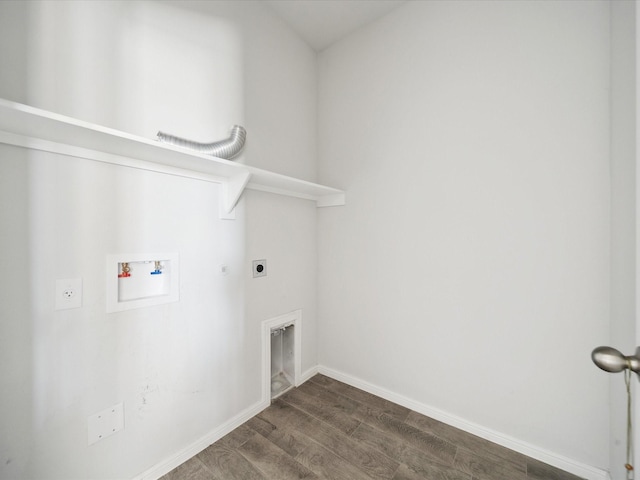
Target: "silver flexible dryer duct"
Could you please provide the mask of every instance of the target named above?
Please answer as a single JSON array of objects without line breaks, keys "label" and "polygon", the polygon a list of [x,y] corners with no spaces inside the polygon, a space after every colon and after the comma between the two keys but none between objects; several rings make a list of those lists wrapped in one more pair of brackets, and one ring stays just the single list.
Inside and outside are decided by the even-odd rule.
[{"label": "silver flexible dryer duct", "polygon": [[161,132],[158,132],[157,136],[159,141],[184,148],[194,150],[200,153],[212,155],[224,159],[232,159],[240,153],[244,145],[246,138],[246,131],[242,126],[234,125],[231,129],[229,138],[211,143],[206,144],[193,141]]}]

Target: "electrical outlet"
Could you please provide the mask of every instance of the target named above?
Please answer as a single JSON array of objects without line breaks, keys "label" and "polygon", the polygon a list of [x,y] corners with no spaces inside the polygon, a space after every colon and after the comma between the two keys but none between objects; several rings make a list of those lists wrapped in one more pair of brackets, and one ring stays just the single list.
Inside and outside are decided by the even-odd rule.
[{"label": "electrical outlet", "polygon": [[261,259],[263,260],[254,260],[253,262],[253,266],[252,270],[253,272],[253,277],[259,277],[266,276],[267,274],[267,263],[266,259]]},{"label": "electrical outlet", "polygon": [[62,279],[56,280],[55,297],[55,310],[79,308],[82,306],[82,278],[77,278],[73,279]]}]

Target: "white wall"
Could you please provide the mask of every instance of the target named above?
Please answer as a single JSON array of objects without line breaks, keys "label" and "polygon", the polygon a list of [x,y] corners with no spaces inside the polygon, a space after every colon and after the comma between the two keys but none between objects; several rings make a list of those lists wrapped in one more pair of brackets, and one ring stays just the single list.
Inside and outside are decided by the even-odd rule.
[{"label": "white wall", "polygon": [[[170,459],[262,400],[260,321],[301,307],[304,317],[303,370],[316,365],[315,330],[315,206],[310,202],[251,192],[238,203],[236,221],[218,220],[218,186],[213,184],[0,145],[0,268],[4,273],[0,287],[0,478],[131,478]],[[151,138],[159,129],[204,141],[225,137],[232,123],[246,124],[249,133],[246,150],[240,161],[313,180],[315,173],[315,54],[258,2],[93,2],[0,2],[0,96]],[[113,314],[105,314],[105,259],[109,253],[180,252],[181,302]],[[86,418],[120,401],[125,405],[125,430],[92,446],[87,446]],[[54,312],[54,280],[78,276],[84,279],[83,308]],[[253,258],[268,258],[270,276],[253,281],[250,266]],[[219,275],[220,264],[229,266],[229,276]]]},{"label": "white wall", "polygon": [[348,201],[344,208],[319,211],[319,362],[324,366],[512,440],[536,452],[602,469],[608,469],[608,377],[591,364],[590,351],[609,339],[609,228],[610,212],[609,131],[609,2],[516,2],[433,1],[409,3],[319,54],[319,182],[346,188]]},{"label": "white wall", "polygon": [[[223,137],[232,123],[245,123],[250,134],[242,162],[314,181],[316,145],[319,149],[318,181],[348,189],[348,206],[316,212],[312,203],[248,191],[239,204],[236,221],[219,221],[216,185],[0,146],[0,322],[0,478],[130,478],[166,460],[260,400],[260,321],[301,307],[304,311],[303,371],[316,366],[316,305],[320,364],[540,449],[600,468],[608,468],[608,435],[615,441],[620,431],[609,430],[607,377],[591,365],[590,349],[609,340],[609,318],[624,314],[631,306],[625,293],[609,302],[609,282],[624,281],[626,254],[609,262],[609,219],[613,246],[627,238],[624,223],[629,215],[625,157],[609,171],[609,87],[609,12],[608,2],[412,2],[321,54],[317,71],[315,54],[259,2],[0,2],[0,96],[152,138],[159,129],[202,140]],[[109,315],[104,312],[104,258],[109,253],[161,250],[181,252],[181,303]],[[126,430],[93,446],[86,447],[86,417],[121,400],[125,402]],[[53,312],[53,287],[56,277],[83,276],[84,308]],[[251,280],[250,261],[267,257],[269,277]],[[229,276],[216,275],[221,262],[231,267]],[[609,177],[615,190],[610,204]]]},{"label": "white wall", "polygon": [[[611,316],[609,344],[628,355],[634,352],[636,331],[635,324],[636,311],[635,292],[636,260],[635,256],[636,226],[635,192],[636,188],[635,144],[636,114],[636,6],[634,1],[611,2],[611,174],[612,194],[611,217]],[[622,375],[610,375],[610,469],[612,478],[624,478],[626,473],[624,466],[626,462],[626,390]]]}]

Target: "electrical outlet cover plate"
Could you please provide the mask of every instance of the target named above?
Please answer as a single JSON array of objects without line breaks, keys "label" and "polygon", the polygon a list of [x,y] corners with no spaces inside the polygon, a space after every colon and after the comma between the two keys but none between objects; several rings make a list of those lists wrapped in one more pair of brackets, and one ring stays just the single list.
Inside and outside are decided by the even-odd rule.
[{"label": "electrical outlet cover plate", "polygon": [[266,259],[263,259],[259,260],[254,260],[253,262],[253,266],[252,270],[253,272],[253,277],[259,277],[266,276],[267,274],[267,263]]},{"label": "electrical outlet cover plate", "polygon": [[60,279],[56,280],[55,297],[55,310],[60,310],[78,308],[82,307],[82,278],[76,278],[74,279]]},{"label": "electrical outlet cover plate", "polygon": [[88,428],[88,444],[91,445],[103,439],[116,433],[124,428],[124,408],[123,403],[120,403],[111,407],[89,417],[87,422]]}]

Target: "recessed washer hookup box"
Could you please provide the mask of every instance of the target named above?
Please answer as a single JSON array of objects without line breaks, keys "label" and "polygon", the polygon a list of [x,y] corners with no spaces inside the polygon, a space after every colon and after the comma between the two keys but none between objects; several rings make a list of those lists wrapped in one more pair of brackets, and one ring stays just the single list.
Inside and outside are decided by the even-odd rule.
[{"label": "recessed washer hookup box", "polygon": [[146,253],[144,254],[124,254],[108,255],[107,260],[107,313],[109,313],[179,301],[179,258],[177,253]]}]

